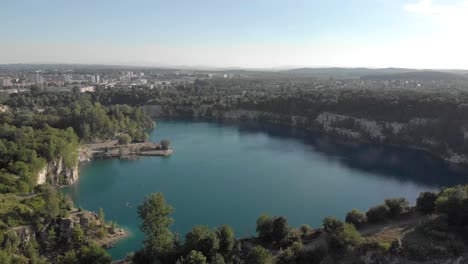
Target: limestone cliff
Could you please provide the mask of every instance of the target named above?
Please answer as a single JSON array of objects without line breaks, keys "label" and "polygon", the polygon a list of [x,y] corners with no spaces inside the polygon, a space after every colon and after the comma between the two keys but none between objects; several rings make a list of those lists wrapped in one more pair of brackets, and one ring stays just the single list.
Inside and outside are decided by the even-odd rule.
[{"label": "limestone cliff", "polygon": [[62,158],[59,158],[48,163],[39,173],[37,179],[37,184],[43,184],[48,182],[54,185],[65,185],[74,183],[78,178],[78,164],[71,167],[67,167],[65,166]]},{"label": "limestone cliff", "polygon": [[[415,138],[411,136],[411,131],[415,131],[424,129],[424,125],[435,121],[434,120],[419,118],[414,118],[405,123],[389,122],[381,120],[376,120],[344,114],[340,114],[329,112],[322,112],[315,116],[292,116],[278,113],[257,111],[251,110],[216,107],[212,105],[200,105],[196,106],[188,105],[146,105],[142,108],[147,114],[154,118],[166,117],[173,118],[204,118],[216,120],[244,120],[265,122],[269,123],[301,128],[308,130],[318,131],[345,141],[360,141],[381,144],[394,145],[427,151],[443,159],[452,163],[463,164],[468,164],[468,156],[464,153],[457,153],[450,149],[441,152],[437,146],[443,144],[432,138]],[[468,138],[468,128],[464,136]]]},{"label": "limestone cliff", "polygon": [[90,154],[80,149],[78,152],[78,162],[74,166],[66,167],[61,157],[55,160],[48,162],[44,168],[38,173],[37,180],[38,185],[48,182],[54,185],[66,185],[73,184],[77,180],[79,176],[79,172],[78,163],[81,162],[88,161],[90,158]]}]

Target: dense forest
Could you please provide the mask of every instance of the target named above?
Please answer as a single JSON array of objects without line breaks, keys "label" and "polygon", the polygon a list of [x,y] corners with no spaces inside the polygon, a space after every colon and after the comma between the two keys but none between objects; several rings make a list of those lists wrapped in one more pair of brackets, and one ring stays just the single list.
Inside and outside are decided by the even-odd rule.
[{"label": "dense forest", "polygon": [[[468,94],[461,89],[444,93],[433,89],[426,90],[397,88],[367,89],[353,87],[354,80],[347,86],[338,86],[335,81],[315,82],[305,79],[292,82],[288,78],[279,80],[263,79],[226,79],[198,80],[193,84],[164,89],[99,89],[94,93],[47,93],[38,91],[16,94],[0,99],[9,109],[0,114],[0,246],[0,263],[111,263],[111,258],[96,241],[115,229],[115,225],[105,222],[103,211],[95,216],[74,207],[69,198],[59,192],[53,187],[66,183],[59,179],[37,185],[38,173],[48,164],[60,159],[64,167],[76,166],[79,159],[77,151],[81,144],[125,137],[127,142],[139,142],[147,140],[145,129],[155,126],[149,115],[156,116],[248,120],[281,124],[313,130],[344,139],[422,148],[447,159],[457,154],[462,159],[467,155],[466,140]],[[442,260],[464,257],[467,250],[466,237],[468,187],[460,186],[433,193],[422,193],[414,208],[403,198],[389,199],[365,212],[353,210],[346,216],[346,223],[331,216],[324,219],[323,226],[315,229],[305,225],[299,228],[289,227],[286,217],[262,215],[257,221],[257,236],[238,240],[229,225],[214,229],[198,225],[182,239],[171,232],[173,208],[166,203],[162,194],[149,195],[138,209],[142,222],[141,229],[145,236],[144,247],[127,258],[126,263],[376,263]],[[393,233],[381,235],[369,232],[383,226],[390,226]],[[373,262],[363,262],[363,256],[372,257]],[[404,230],[397,225],[407,223]]]},{"label": "dense forest", "polygon": [[468,164],[468,147],[466,139],[468,134],[468,92],[463,88],[464,83],[453,82],[454,87],[446,90],[437,87],[438,83],[430,82],[419,84],[414,87],[400,87],[399,83],[392,87],[367,87],[355,80],[344,82],[338,81],[282,80],[260,79],[214,79],[212,80],[199,80],[190,85],[178,86],[172,89],[112,89],[100,90],[92,95],[94,100],[105,105],[120,104],[124,103],[135,106],[145,106],[149,114],[158,117],[172,117],[250,120],[273,123],[303,128],[323,133],[347,141],[363,141],[379,144],[386,144],[423,149],[451,162]]},{"label": "dense forest", "polygon": [[55,166],[54,170],[66,170],[78,166],[78,150],[81,143],[94,142],[115,138],[121,135],[127,135],[131,141],[146,141],[148,136],[143,130],[154,127],[153,120],[139,108],[125,105],[104,106],[91,100],[87,94],[42,94],[21,94],[7,98],[5,102],[10,109],[0,114],[0,263],[110,263],[111,259],[104,249],[94,241],[104,238],[109,232],[115,232],[115,225],[105,221],[103,211],[97,216],[75,208],[70,199],[56,190],[55,186],[67,183],[62,179],[52,180],[56,175],[45,175],[48,181],[38,186],[38,175],[51,164]]}]

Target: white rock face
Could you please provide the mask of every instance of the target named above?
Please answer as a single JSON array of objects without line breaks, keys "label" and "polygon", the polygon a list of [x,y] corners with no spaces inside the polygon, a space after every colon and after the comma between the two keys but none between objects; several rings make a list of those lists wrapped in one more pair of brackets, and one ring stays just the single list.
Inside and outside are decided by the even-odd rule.
[{"label": "white rock face", "polygon": [[35,184],[39,185],[44,184],[46,183],[47,169],[47,164],[45,168],[44,166],[43,170],[42,168],[38,175],[37,179],[37,183]]},{"label": "white rock face", "polygon": [[78,164],[70,168],[64,167],[64,163],[62,158],[58,158],[57,160],[49,162],[38,174],[36,183],[39,185],[47,182],[47,180],[50,180],[51,184],[57,185],[68,184],[72,184],[79,178]]}]

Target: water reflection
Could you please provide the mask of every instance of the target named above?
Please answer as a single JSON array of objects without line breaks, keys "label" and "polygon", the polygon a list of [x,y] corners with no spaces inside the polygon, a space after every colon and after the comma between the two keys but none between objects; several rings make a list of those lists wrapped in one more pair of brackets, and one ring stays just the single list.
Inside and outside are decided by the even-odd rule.
[{"label": "water reflection", "polygon": [[300,129],[264,124],[257,124],[249,122],[244,122],[236,124],[231,124],[238,126],[239,133],[260,134],[267,135],[270,137],[284,139],[294,139],[299,141],[304,144],[311,146],[313,151],[319,152],[331,160],[339,162],[343,166],[367,172],[371,175],[395,179],[401,182],[412,182],[438,188],[448,186],[453,186],[459,184],[464,184],[468,182],[468,168],[452,165],[423,151],[409,149],[405,149],[389,146],[377,146],[369,144],[346,143],[335,140],[329,137],[306,131]]}]

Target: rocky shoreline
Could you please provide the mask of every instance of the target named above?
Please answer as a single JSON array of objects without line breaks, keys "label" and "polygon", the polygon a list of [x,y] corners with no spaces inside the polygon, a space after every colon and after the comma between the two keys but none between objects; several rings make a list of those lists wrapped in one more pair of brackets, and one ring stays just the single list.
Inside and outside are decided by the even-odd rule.
[{"label": "rocky shoreline", "polygon": [[[305,116],[291,116],[268,112],[240,109],[213,109],[208,105],[202,105],[194,108],[193,106],[182,106],[144,105],[143,110],[153,118],[184,118],[214,120],[248,121],[281,125],[293,128],[298,128],[332,137],[342,142],[367,143],[381,145],[398,147],[423,151],[448,163],[459,166],[468,166],[468,155],[461,153],[456,153],[450,150],[445,153],[437,152],[434,148],[435,143],[428,139],[424,139],[421,144],[400,144],[393,142],[392,138],[398,137],[402,137],[401,133],[406,129],[418,126],[427,122],[431,122],[431,120],[421,119],[413,119],[406,123],[387,122],[374,120],[327,112],[323,112],[315,118],[311,119]],[[343,128],[341,124],[351,120],[356,126],[352,128]]]},{"label": "rocky shoreline", "polygon": [[159,144],[154,143],[150,142],[132,143],[126,145],[120,144],[115,140],[111,140],[100,143],[90,144],[84,144],[80,150],[80,153],[84,153],[81,155],[89,157],[88,160],[94,158],[110,158],[131,159],[135,159],[141,156],[162,156],[166,157],[173,154],[173,149],[165,149]]}]

